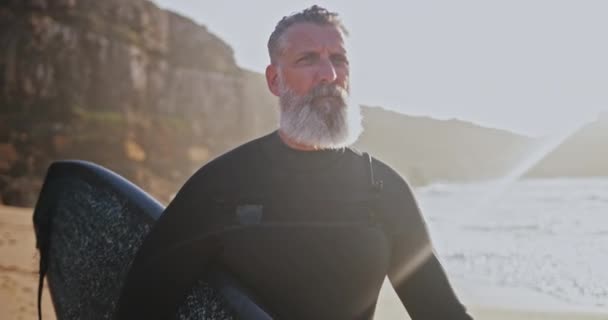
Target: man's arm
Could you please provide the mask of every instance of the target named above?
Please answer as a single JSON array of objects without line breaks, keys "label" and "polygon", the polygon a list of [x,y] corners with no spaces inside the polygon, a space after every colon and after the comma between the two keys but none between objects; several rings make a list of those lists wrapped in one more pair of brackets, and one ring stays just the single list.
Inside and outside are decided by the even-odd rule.
[{"label": "man's arm", "polygon": [[381,204],[385,213],[385,224],[391,243],[391,259],[388,276],[397,294],[413,320],[472,319],[458,299],[451,286],[446,274],[433,250],[431,240],[426,225],[412,191],[408,184],[394,171],[386,165],[378,163],[379,174],[384,184],[383,195]]},{"label": "man's arm", "polygon": [[466,319],[472,319],[466,312],[465,308],[457,298],[439,261],[433,252],[430,243],[421,247],[415,252],[411,253],[409,248],[400,245],[405,239],[396,236],[393,241],[392,259],[389,274],[389,278],[400,299],[413,320]]},{"label": "man's arm", "polygon": [[213,249],[202,246],[197,242],[188,241],[198,234],[202,228],[206,204],[204,175],[202,170],[189,179],[163,213],[147,236],[132,263],[118,303],[115,319],[169,319],[174,313],[176,308],[186,289],[193,284],[196,275],[206,263]]}]

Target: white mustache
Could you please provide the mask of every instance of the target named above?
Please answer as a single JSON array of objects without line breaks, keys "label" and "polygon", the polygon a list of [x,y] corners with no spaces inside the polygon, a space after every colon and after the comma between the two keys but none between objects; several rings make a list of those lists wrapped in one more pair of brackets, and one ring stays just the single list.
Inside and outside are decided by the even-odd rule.
[{"label": "white mustache", "polygon": [[328,97],[339,98],[342,104],[345,105],[348,98],[348,94],[346,90],[336,85],[326,85],[322,84],[315,87],[311,91],[306,97],[306,102],[311,103],[314,99]]}]

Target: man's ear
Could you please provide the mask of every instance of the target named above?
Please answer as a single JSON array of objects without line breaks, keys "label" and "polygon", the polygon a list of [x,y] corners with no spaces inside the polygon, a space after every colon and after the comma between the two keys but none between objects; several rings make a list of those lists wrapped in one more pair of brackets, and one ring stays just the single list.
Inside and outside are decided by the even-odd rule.
[{"label": "man's ear", "polygon": [[276,96],[280,96],[279,84],[279,80],[278,67],[273,64],[271,64],[266,67],[265,74],[268,87],[271,92]]}]

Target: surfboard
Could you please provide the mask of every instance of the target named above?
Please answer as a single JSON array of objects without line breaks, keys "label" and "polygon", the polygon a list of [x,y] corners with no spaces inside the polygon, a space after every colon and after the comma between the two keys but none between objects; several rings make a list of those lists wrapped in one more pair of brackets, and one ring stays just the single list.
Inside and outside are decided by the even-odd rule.
[{"label": "surfboard", "polygon": [[[117,308],[117,303],[130,266],[144,239],[164,210],[160,203],[129,181],[110,170],[89,162],[73,160],[55,162],[49,168],[34,213],[34,224],[40,257],[41,287],[45,276],[47,280],[57,319],[113,319]],[[212,282],[202,280],[193,284],[191,289],[177,309],[175,317],[179,319],[245,319],[266,320],[271,318],[249,295],[232,276],[220,271],[212,271],[216,273],[208,277]]]}]

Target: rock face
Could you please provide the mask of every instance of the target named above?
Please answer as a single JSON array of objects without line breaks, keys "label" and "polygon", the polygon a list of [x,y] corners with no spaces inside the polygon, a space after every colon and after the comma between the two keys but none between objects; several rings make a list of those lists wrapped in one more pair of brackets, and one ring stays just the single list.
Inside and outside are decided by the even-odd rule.
[{"label": "rock face", "polygon": [[53,159],[76,158],[94,161],[122,174],[164,201],[175,192],[188,176],[210,158],[249,138],[272,129],[276,120],[275,99],[264,90],[262,76],[239,68],[234,61],[232,49],[204,27],[176,14],[157,8],[153,3],[142,0],[9,0],[0,2],[0,163],[0,191],[6,204],[32,205],[47,167]]},{"label": "rock face", "polygon": [[493,179],[506,174],[528,153],[533,145],[533,140],[528,137],[517,135],[507,131],[482,127],[468,122],[457,120],[438,120],[426,117],[417,117],[404,115],[376,107],[368,107],[363,109],[365,132],[356,144],[361,148],[368,151],[385,161],[407,178],[414,185],[426,184],[435,181],[459,181]]}]

